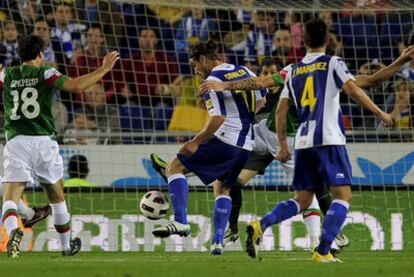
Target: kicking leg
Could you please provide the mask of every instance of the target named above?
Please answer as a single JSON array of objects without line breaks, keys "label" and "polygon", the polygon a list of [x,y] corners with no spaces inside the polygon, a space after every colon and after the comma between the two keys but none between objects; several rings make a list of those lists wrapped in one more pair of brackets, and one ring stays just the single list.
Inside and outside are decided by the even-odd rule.
[{"label": "kicking leg", "polygon": [[166,175],[168,182],[168,186],[171,200],[174,212],[174,221],[168,223],[153,230],[153,235],[157,237],[168,237],[171,235],[176,234],[187,237],[190,233],[190,227],[187,221],[187,213],[188,191],[188,184],[185,175],[188,171],[176,157],[166,168]]}]

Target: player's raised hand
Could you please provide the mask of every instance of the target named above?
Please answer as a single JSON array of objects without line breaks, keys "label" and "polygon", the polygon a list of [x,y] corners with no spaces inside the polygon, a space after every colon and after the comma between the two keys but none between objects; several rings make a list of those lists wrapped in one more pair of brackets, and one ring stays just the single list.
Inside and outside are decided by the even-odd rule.
[{"label": "player's raised hand", "polygon": [[216,91],[222,91],[226,89],[224,83],[216,81],[205,81],[201,83],[200,88],[200,92],[207,92],[211,90]]},{"label": "player's raised hand", "polygon": [[196,152],[198,148],[199,144],[193,141],[189,141],[185,143],[180,150],[181,155],[190,156]]},{"label": "player's raised hand", "polygon": [[106,71],[111,71],[115,64],[115,62],[119,60],[119,53],[116,51],[112,51],[105,55],[104,59],[103,60],[101,68]]},{"label": "player's raised hand", "polygon": [[288,149],[282,148],[280,148],[275,157],[275,159],[283,163],[284,163],[290,160],[291,158],[291,154]]},{"label": "player's raised hand", "polygon": [[386,127],[392,127],[394,122],[392,116],[390,114],[383,112],[379,115],[380,118],[383,122],[383,126]]},{"label": "player's raised hand", "polygon": [[399,58],[400,59],[401,59],[405,62],[409,61],[413,59],[414,59],[414,46],[410,46],[403,50]]}]

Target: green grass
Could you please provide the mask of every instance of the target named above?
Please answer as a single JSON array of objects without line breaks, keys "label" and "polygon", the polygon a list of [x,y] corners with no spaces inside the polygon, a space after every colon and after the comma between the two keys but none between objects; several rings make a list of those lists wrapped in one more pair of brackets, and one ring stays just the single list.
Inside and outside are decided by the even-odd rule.
[{"label": "green grass", "polygon": [[[28,276],[32,277],[39,276],[45,277],[50,276],[56,277],[61,276],[124,276],[215,276],[267,276],[353,276],[413,276],[414,266],[414,252],[358,252],[344,251],[340,256],[345,263],[339,264],[317,264],[312,261],[309,252],[268,252],[260,254],[261,259],[252,259],[242,252],[226,252],[221,256],[212,256],[206,253],[113,253],[82,253],[76,256],[63,258],[57,253],[25,253],[18,259],[12,260],[2,255],[0,259],[1,276]],[[5,274],[9,269],[12,274]]]}]

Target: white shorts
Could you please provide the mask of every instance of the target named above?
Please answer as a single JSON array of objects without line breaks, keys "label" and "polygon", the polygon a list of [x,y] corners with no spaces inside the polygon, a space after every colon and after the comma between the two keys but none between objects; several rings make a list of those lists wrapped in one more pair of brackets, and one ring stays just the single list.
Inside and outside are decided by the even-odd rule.
[{"label": "white shorts", "polygon": [[63,176],[64,171],[63,164],[63,159],[59,153],[59,146],[56,141],[47,136],[17,136],[6,143],[4,150],[4,171],[3,182],[33,182],[36,176],[42,184],[53,184],[60,180]]},{"label": "white shorts", "polygon": [[[277,134],[269,130],[267,126],[267,119],[263,119],[258,123],[253,126],[254,130],[255,138],[255,146],[253,150],[256,154],[263,155],[270,154],[275,157],[279,148],[279,142],[277,136]],[[294,166],[294,149],[295,141],[294,137],[287,137],[288,148],[292,156],[291,160],[287,162],[282,164],[289,174],[292,173]]]}]

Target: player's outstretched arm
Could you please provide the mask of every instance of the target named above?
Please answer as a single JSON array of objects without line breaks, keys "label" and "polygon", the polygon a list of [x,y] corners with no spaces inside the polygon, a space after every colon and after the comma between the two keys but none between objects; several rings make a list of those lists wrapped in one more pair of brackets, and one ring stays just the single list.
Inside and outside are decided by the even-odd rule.
[{"label": "player's outstretched arm", "polygon": [[205,126],[202,131],[201,131],[190,141],[184,144],[180,151],[181,154],[189,156],[190,155],[197,151],[199,145],[204,142],[211,138],[217,130],[218,130],[225,120],[225,116],[220,115],[218,116],[210,116],[210,118],[208,122]]},{"label": "player's outstretched arm", "polygon": [[83,91],[103,78],[108,72],[112,70],[115,64],[119,59],[119,52],[114,51],[107,54],[104,58],[101,67],[96,70],[92,72],[73,79],[71,78],[67,79],[64,83],[62,89],[69,92],[76,92]]},{"label": "player's outstretched arm", "polygon": [[205,81],[201,84],[200,89],[201,92],[206,92],[211,90],[215,91],[232,90],[255,90],[263,88],[273,87],[276,85],[273,76],[261,76],[259,77],[253,77],[238,81],[225,82],[211,81]]},{"label": "player's outstretched arm", "polygon": [[383,68],[372,75],[356,75],[356,85],[362,88],[367,88],[375,86],[380,84],[385,81],[391,77],[408,61],[414,58],[414,46],[410,46],[404,50],[400,56],[391,64],[387,67]]},{"label": "player's outstretched arm", "polygon": [[355,82],[353,80],[349,80],[343,85],[343,89],[353,100],[364,108],[370,111],[376,115],[382,120],[384,121],[386,127],[388,126],[392,126],[393,124],[393,120],[390,114],[388,114],[382,111],[366,94],[361,88],[357,86]]},{"label": "player's outstretched arm", "polygon": [[291,159],[291,154],[288,149],[287,139],[286,132],[287,119],[287,115],[289,108],[289,98],[283,97],[281,97],[278,104],[276,112],[276,127],[277,125],[276,131],[279,143],[279,149],[277,154],[276,155],[275,159],[281,162],[286,162]]}]

